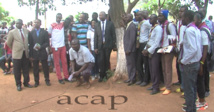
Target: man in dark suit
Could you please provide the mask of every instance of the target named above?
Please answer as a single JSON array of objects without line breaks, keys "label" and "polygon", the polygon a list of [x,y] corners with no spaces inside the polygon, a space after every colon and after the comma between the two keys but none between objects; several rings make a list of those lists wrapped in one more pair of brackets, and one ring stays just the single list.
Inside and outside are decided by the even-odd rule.
[{"label": "man in dark suit", "polygon": [[47,60],[48,56],[46,49],[49,45],[49,37],[48,32],[41,28],[40,29],[41,24],[41,20],[40,19],[36,19],[34,22],[35,29],[34,29],[30,32],[29,41],[29,46],[30,50],[29,54],[30,56],[30,60],[33,61],[33,69],[35,85],[33,86],[37,87],[39,84],[39,61],[41,61],[44,74],[45,80],[47,86],[50,86],[49,73],[49,69]]},{"label": "man in dark suit", "polygon": [[131,14],[127,14],[125,17],[125,22],[127,25],[125,30],[124,39],[124,48],[126,59],[127,67],[128,71],[128,75],[129,79],[123,82],[128,83],[129,83],[128,86],[132,85],[133,83],[134,85],[136,78],[135,80],[136,74],[135,76],[136,70],[136,66],[135,62],[136,54],[135,55],[136,47],[136,30],[137,32],[135,24],[132,22],[133,18],[133,15]]},{"label": "man in dark suit", "polygon": [[21,85],[21,71],[23,72],[24,80],[24,82],[23,83],[25,87],[32,88],[32,87],[29,83],[29,62],[28,43],[28,39],[29,33],[27,29],[26,28],[22,28],[23,22],[21,19],[18,19],[16,22],[16,28],[10,31],[8,35],[7,42],[8,47],[11,48],[12,52],[13,65],[14,69],[14,75],[16,82],[18,92],[22,90]]},{"label": "man in dark suit", "polygon": [[104,12],[100,12],[99,16],[100,20],[95,26],[94,43],[94,50],[96,54],[98,54],[100,70],[100,77],[99,82],[102,82],[104,77],[106,77],[106,72],[109,68],[110,64],[110,56],[112,49],[116,49],[116,37],[114,24],[110,21],[107,21],[106,18],[106,13]]}]

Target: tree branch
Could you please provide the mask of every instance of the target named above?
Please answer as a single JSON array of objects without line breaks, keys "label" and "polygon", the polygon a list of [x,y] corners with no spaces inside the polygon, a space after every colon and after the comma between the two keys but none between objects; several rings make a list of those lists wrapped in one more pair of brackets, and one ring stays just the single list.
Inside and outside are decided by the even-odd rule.
[{"label": "tree branch", "polygon": [[130,0],[128,0],[128,5],[131,3]]},{"label": "tree branch", "polygon": [[128,4],[128,7],[126,13],[131,13],[131,11],[135,5],[139,2],[139,0],[135,0],[132,2],[129,1],[131,0],[127,0],[131,3]]},{"label": "tree branch", "polygon": [[164,0],[161,6],[160,5],[160,10],[162,8],[165,2],[165,0]]}]

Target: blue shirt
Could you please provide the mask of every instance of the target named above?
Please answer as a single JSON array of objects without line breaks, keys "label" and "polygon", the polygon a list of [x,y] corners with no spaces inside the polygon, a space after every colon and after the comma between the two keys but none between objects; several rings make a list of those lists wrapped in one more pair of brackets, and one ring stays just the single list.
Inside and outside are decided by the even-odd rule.
[{"label": "blue shirt", "polygon": [[74,24],[72,28],[72,31],[77,33],[77,39],[79,39],[80,44],[87,47],[87,33],[89,25],[90,24],[84,23],[80,23],[78,22]]},{"label": "blue shirt", "polygon": [[40,27],[37,31],[36,27],[35,29],[37,36],[38,37],[39,37]]}]

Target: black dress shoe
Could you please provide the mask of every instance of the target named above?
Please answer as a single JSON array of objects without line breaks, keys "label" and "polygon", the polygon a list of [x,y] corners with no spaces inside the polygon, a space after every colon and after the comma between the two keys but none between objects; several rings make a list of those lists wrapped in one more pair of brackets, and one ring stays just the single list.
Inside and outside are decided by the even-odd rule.
[{"label": "black dress shoe", "polygon": [[97,81],[100,82],[104,81],[103,80],[103,78],[101,78]]},{"label": "black dress shoe", "polygon": [[151,93],[149,94],[153,95],[159,93],[161,91],[158,89],[153,89]]},{"label": "black dress shoe", "polygon": [[65,84],[63,80],[59,80],[60,85],[61,84]]},{"label": "black dress shoe", "polygon": [[46,85],[48,86],[52,85],[50,83],[50,81],[46,81]]},{"label": "black dress shoe", "polygon": [[29,84],[25,84],[24,87],[32,88],[33,86]]},{"label": "black dress shoe", "polygon": [[153,90],[153,87],[149,87],[149,88],[146,89],[148,90]]},{"label": "black dress shoe", "polygon": [[38,87],[39,85],[39,83],[37,81],[34,86],[34,87]]},{"label": "black dress shoe", "polygon": [[124,83],[129,83],[131,81],[129,80],[125,80]]},{"label": "black dress shoe", "polygon": [[147,86],[149,84],[145,82],[144,82],[139,85],[142,87]]},{"label": "black dress shoe", "polygon": [[139,81],[134,84],[139,85],[142,83],[142,82],[143,81]]},{"label": "black dress shoe", "polygon": [[17,91],[21,91],[22,90],[21,86],[17,86]]},{"label": "black dress shoe", "polygon": [[132,81],[131,80],[128,84],[128,86],[130,86],[136,83]]},{"label": "black dress shoe", "polygon": [[177,83],[173,83],[173,85],[180,85],[180,82],[175,82]]},{"label": "black dress shoe", "polygon": [[64,81],[69,82],[73,82],[68,80],[69,79],[64,79]]}]

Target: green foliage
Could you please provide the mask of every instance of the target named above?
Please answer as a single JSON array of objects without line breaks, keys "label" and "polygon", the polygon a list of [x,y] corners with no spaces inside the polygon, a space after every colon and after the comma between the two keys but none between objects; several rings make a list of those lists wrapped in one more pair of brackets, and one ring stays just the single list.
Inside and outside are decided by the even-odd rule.
[{"label": "green foliage", "polygon": [[106,70],[107,77],[103,78],[104,83],[105,82],[111,77],[114,75],[114,72],[110,70],[108,70],[107,72]]},{"label": "green foliage", "polygon": [[9,16],[9,12],[4,9],[1,4],[0,2],[0,21],[6,21],[8,23],[14,20],[14,17]]}]

